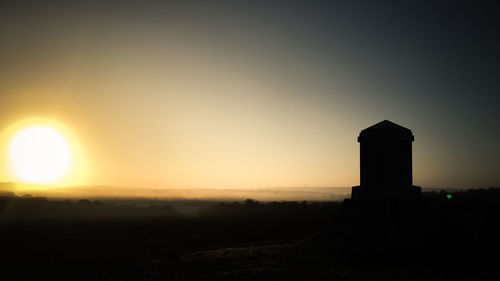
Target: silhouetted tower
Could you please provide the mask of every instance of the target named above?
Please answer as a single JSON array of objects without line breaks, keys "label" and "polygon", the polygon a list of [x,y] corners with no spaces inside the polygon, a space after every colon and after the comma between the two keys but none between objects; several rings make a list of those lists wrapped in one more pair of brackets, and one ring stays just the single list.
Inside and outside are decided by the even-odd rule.
[{"label": "silhouetted tower", "polygon": [[391,199],[401,199],[414,198],[420,194],[420,187],[412,186],[412,144],[414,137],[410,130],[387,120],[383,121],[361,131],[358,138],[360,145],[360,186],[353,187],[352,194],[352,200]]}]

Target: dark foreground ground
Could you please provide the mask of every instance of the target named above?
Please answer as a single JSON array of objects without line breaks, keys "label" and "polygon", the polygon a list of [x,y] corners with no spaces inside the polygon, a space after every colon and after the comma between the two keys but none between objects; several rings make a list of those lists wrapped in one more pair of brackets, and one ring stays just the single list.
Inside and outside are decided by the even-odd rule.
[{"label": "dark foreground ground", "polygon": [[426,193],[417,216],[408,216],[408,222],[390,223],[378,228],[379,222],[363,222],[361,226],[345,226],[340,202],[313,203],[299,202],[261,203],[250,200],[238,203],[194,202],[188,203],[203,206],[198,216],[184,216],[177,211],[175,202],[157,202],[151,206],[111,203],[104,201],[57,202],[38,198],[22,198],[5,196],[0,199],[0,280],[500,280],[499,238],[500,193],[497,189],[453,193],[448,199],[446,193]]}]

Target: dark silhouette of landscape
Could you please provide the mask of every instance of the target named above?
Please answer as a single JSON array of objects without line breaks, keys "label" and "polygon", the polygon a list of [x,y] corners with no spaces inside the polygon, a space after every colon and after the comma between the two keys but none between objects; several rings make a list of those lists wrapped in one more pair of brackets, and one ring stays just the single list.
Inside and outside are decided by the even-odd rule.
[{"label": "dark silhouette of landscape", "polygon": [[[412,185],[411,144],[414,138],[410,130],[388,121],[384,121],[362,131],[358,139],[361,144],[361,185],[353,188],[353,197],[342,201],[281,201],[261,202],[251,199],[239,201],[189,200],[160,200],[150,201],[127,199],[104,200],[82,199],[62,200],[28,196],[21,196],[8,192],[0,193],[0,239],[2,243],[2,280],[497,280],[500,276],[498,268],[500,246],[498,222],[500,211],[500,188],[475,189],[450,192],[423,191]],[[184,208],[197,208],[197,212],[187,216]]]},{"label": "dark silhouette of landscape", "polygon": [[352,222],[352,215],[345,216],[342,202],[260,202],[249,199],[241,202],[194,201],[189,203],[202,205],[201,211],[195,216],[182,216],[166,202],[155,206],[137,206],[125,201],[121,204],[82,200],[76,201],[55,201],[38,198],[2,196],[0,202],[3,280],[254,280],[370,280],[374,279],[397,280],[494,280],[500,276],[497,267],[500,247],[498,221],[500,213],[500,187],[452,192],[422,192],[420,212],[391,218],[391,222],[374,220],[361,216]]}]

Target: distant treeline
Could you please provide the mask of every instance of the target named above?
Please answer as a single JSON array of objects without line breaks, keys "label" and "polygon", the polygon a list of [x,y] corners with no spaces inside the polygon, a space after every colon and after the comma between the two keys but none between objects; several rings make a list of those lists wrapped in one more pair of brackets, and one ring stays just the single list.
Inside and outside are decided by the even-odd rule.
[{"label": "distant treeline", "polygon": [[311,202],[303,201],[299,202],[293,201],[287,201],[279,202],[275,201],[269,202],[261,202],[251,199],[247,199],[246,201],[240,202],[225,203],[221,202],[210,208],[203,209],[199,214],[206,217],[229,217],[250,218],[254,217],[274,219],[276,218],[291,219],[304,219],[314,217],[323,217],[328,216],[330,217],[339,210],[341,206],[341,202]]},{"label": "distant treeline", "polygon": [[424,198],[433,199],[442,199],[465,200],[498,200],[500,197],[500,187],[491,187],[487,188],[473,189],[462,190],[444,191],[446,190],[424,192],[422,193]]},{"label": "distant treeline", "polygon": [[206,200],[165,200],[125,199],[93,200],[89,199],[69,200],[49,200],[45,197],[17,196],[13,194],[1,194],[0,199],[0,220],[36,219],[66,219],[131,218],[159,218],[184,217],[187,213],[190,217],[194,216],[208,218],[274,218],[305,218],[330,216],[340,208],[341,202],[309,202],[305,201],[261,202],[251,199],[239,202],[221,202]]},{"label": "distant treeline", "polygon": [[[1,191],[0,196],[0,219],[4,220],[17,219],[33,219],[46,218],[50,219],[65,218],[142,218],[181,217],[185,214],[196,215],[207,218],[247,218],[258,217],[274,219],[278,218],[289,219],[303,219],[315,217],[321,218],[330,217],[340,210],[342,203],[335,201],[331,202],[285,201],[260,202],[253,199],[247,199],[243,201],[221,202],[206,200],[157,200],[135,199],[122,199],[94,200],[90,199],[70,200],[49,200],[43,197],[17,196],[10,192]],[[422,192],[422,198],[427,202],[429,209],[434,209],[437,213],[448,212],[453,217],[466,216],[466,210],[474,209],[474,213],[481,210],[490,211],[490,215],[498,213],[500,198],[500,188],[491,187],[486,189],[473,189],[449,192],[445,191],[439,191]],[[439,210],[444,208],[448,211]]]},{"label": "distant treeline", "polygon": [[175,217],[180,216],[173,207],[167,204],[157,205],[152,205],[145,207],[130,205],[121,205],[108,203],[98,200],[81,199],[77,201],[64,200],[62,201],[55,201],[49,200],[43,197],[28,197],[2,196],[0,199],[0,220],[7,220],[32,219],[85,219],[108,218],[142,218]]}]

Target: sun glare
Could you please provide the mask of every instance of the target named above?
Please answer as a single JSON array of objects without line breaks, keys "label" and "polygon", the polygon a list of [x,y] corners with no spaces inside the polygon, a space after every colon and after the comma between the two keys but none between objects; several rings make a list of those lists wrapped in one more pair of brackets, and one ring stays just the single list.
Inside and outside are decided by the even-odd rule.
[{"label": "sun glare", "polygon": [[48,126],[38,125],[40,126],[33,126],[22,129],[14,135],[10,142],[9,151],[10,161],[14,175],[18,179],[23,182],[41,184],[52,183],[56,182],[67,173],[70,162],[71,151],[67,141],[62,134],[55,129]]}]

